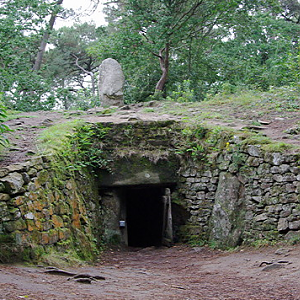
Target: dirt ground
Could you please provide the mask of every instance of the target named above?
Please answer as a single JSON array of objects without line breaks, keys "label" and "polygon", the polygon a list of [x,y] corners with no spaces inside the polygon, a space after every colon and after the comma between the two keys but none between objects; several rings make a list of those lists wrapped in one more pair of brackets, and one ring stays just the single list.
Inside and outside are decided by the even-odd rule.
[{"label": "dirt ground", "polygon": [[85,266],[78,268],[66,268],[65,270],[79,274],[100,275],[106,279],[94,281],[90,284],[79,283],[67,276],[45,274],[45,268],[39,267],[0,265],[0,300],[32,299],[38,300],[83,299],[126,300],[132,299],[151,300],[155,299],[220,300],[300,300],[300,246],[277,248],[245,249],[230,253],[212,250],[207,248],[180,246],[175,246],[170,248],[161,248],[129,249],[121,251],[107,251],[99,262],[93,266]]}]

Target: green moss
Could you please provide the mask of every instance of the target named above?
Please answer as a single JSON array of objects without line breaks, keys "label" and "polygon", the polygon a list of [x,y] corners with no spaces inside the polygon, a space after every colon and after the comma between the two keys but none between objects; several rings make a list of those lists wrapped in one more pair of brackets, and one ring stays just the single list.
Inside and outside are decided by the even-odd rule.
[{"label": "green moss", "polygon": [[117,108],[105,108],[99,112],[96,113],[99,115],[110,115],[117,111]]},{"label": "green moss", "polygon": [[24,249],[22,249],[16,245],[14,234],[0,234],[0,263],[6,263],[20,261],[22,260],[23,250]]},{"label": "green moss", "polygon": [[43,170],[39,172],[37,177],[39,184],[43,185],[44,184],[47,182],[48,182],[49,176],[49,172],[47,170]]},{"label": "green moss", "polygon": [[50,127],[49,127],[40,134],[39,139],[38,149],[41,154],[53,154],[62,151],[62,150],[68,142],[68,136],[76,127],[81,125],[84,122],[81,120],[73,120],[71,121],[54,125]]},{"label": "green moss", "polygon": [[74,249],[65,249],[61,250],[57,247],[51,246],[44,247],[35,246],[27,249],[24,254],[23,260],[29,261],[31,263],[55,266],[60,268],[67,267],[77,267],[82,265],[85,263],[78,255]]},{"label": "green moss", "polygon": [[23,118],[36,118],[39,116],[34,116],[21,114],[21,112],[17,111],[10,111],[12,110],[8,111],[8,114],[6,119],[7,121],[10,120],[18,119]]},{"label": "green moss", "polygon": [[14,237],[12,235],[6,234],[0,234],[0,244],[3,244],[14,243]]},{"label": "green moss", "polygon": [[[250,243],[248,243],[248,245],[253,247],[258,248],[270,246],[272,246],[276,244],[276,241],[267,239],[260,239],[253,241]],[[245,244],[247,244],[246,242]]]},{"label": "green moss", "polygon": [[276,142],[278,143],[273,143],[266,145],[263,146],[262,149],[267,152],[278,152],[282,153],[292,149],[296,147],[295,146],[281,142]]},{"label": "green moss", "polygon": [[144,113],[148,113],[155,112],[155,109],[153,108],[148,107],[150,108],[144,108],[143,111]]},{"label": "green moss", "polygon": [[191,237],[190,235],[187,243],[191,246],[194,247],[199,246],[197,247],[201,247],[207,244],[207,241],[206,241],[202,239],[197,235],[191,235]]},{"label": "green moss", "polygon": [[31,246],[25,247],[24,247],[20,253],[21,254],[20,259],[23,261],[33,263],[37,263],[41,262],[42,257],[47,253],[44,247],[40,245],[34,244],[29,245]]},{"label": "green moss", "polygon": [[244,140],[240,143],[243,145],[259,145],[270,144],[272,142],[271,139],[263,135],[257,134],[247,134],[249,135],[244,135]]}]

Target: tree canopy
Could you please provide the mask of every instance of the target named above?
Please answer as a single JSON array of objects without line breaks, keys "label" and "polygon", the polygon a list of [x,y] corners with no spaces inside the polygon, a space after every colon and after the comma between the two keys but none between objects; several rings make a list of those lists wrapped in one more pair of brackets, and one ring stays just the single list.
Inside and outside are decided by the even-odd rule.
[{"label": "tree canopy", "polygon": [[[63,0],[1,0],[0,6],[0,91],[3,95],[3,101],[9,108],[24,110],[51,109],[55,107],[86,109],[99,104],[96,85],[97,68],[103,59],[110,57],[117,59],[122,65],[126,77],[125,96],[127,102],[137,102],[164,97],[193,101],[200,101],[210,95],[230,86],[232,90],[243,87],[266,90],[273,86],[292,85],[299,86],[299,57],[300,3],[296,0],[256,0],[252,1],[240,0],[119,0],[108,2],[105,9],[108,25],[99,27],[86,23],[55,29],[54,22],[56,18],[66,13],[63,7]],[[96,5],[99,0],[90,0]]]}]

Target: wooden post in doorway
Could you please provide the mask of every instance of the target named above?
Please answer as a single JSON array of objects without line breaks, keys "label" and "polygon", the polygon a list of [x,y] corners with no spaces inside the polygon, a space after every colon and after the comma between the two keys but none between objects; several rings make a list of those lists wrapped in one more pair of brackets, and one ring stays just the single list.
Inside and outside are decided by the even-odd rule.
[{"label": "wooden post in doorway", "polygon": [[163,205],[163,218],[162,237],[162,245],[169,246],[170,246],[173,241],[173,237],[172,220],[171,200],[171,192],[169,188],[167,188],[166,187],[164,196],[162,197]]}]

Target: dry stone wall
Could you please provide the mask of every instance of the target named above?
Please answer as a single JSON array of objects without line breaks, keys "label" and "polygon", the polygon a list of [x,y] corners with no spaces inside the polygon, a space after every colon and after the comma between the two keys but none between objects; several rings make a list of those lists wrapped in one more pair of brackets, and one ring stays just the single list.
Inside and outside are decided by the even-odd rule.
[{"label": "dry stone wall", "polygon": [[[197,142],[203,140],[212,148],[198,147],[195,156],[191,155],[190,148],[182,139],[182,128],[173,123],[138,124],[125,124],[105,129],[110,133],[105,136],[106,147],[101,148],[103,152],[114,153],[112,145],[122,144],[128,153],[133,149],[147,149],[147,157],[144,151],[136,152],[131,157],[134,173],[155,169],[159,173],[159,158],[165,161],[161,168],[166,172],[171,172],[173,176],[163,176],[159,180],[172,180],[172,186],[178,180],[173,194],[174,214],[179,221],[174,223],[176,238],[209,241],[219,246],[235,246],[241,243],[259,239],[276,240],[282,238],[300,239],[300,154],[269,151],[259,145],[251,145],[231,135],[226,135],[215,144],[208,143],[207,130],[202,130]],[[19,165],[13,165],[0,169],[0,248],[4,246],[17,251],[40,244],[44,248],[66,244],[77,249],[81,252],[92,252],[94,239],[100,242],[106,232],[114,229],[104,216],[105,210],[102,206],[116,205],[103,201],[99,192],[103,178],[99,172],[98,177],[84,170],[73,172],[57,166],[61,163],[43,156]],[[124,152],[118,159],[112,160],[109,156],[114,172],[127,172],[122,163]],[[194,143],[194,139],[190,139],[188,143]],[[184,219],[181,213],[184,208]]]},{"label": "dry stone wall", "polygon": [[[97,197],[96,188],[93,188],[94,180],[88,180],[88,174],[81,174],[80,178],[73,177],[69,174],[62,174],[60,169],[50,163],[47,157],[33,159],[23,164],[13,165],[0,169],[0,246],[4,252],[4,246],[8,246],[16,255],[27,247],[34,247],[34,245],[50,246],[54,245],[65,244],[69,247],[78,249],[85,248],[82,253],[88,254],[91,249],[93,224],[97,224],[96,215],[97,205],[98,201]],[[2,260],[5,259],[2,255]]]},{"label": "dry stone wall", "polygon": [[183,204],[190,213],[188,224],[183,228],[190,236],[212,241],[221,246],[235,246],[244,241],[253,241],[259,239],[275,240],[279,238],[300,239],[300,173],[299,154],[285,154],[277,152],[269,152],[263,151],[261,146],[253,145],[241,145],[232,144],[227,149],[210,156],[207,162],[199,164],[191,164],[182,170],[180,175],[179,198],[184,199]]}]

